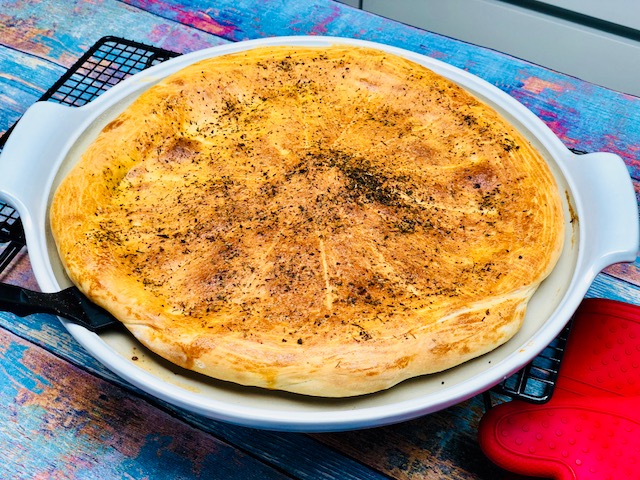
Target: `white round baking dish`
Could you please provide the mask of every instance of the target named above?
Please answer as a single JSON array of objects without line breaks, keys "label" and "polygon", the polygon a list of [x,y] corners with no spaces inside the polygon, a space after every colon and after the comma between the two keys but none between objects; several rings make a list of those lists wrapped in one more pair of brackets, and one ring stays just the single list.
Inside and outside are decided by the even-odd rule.
[{"label": "white round baking dish", "polygon": [[8,140],[0,159],[0,196],[19,211],[25,229],[30,260],[38,283],[44,292],[53,292],[70,285],[61,265],[50,234],[48,219],[48,205],[57,185],[101,128],[143,91],[164,77],[198,60],[267,45],[323,46],[345,44],[373,47],[409,58],[456,82],[501,112],[535,145],[548,161],[562,191],[566,220],[565,247],[558,265],[531,300],[523,327],[513,339],[492,352],[445,372],[412,379],[384,392],[347,399],[316,398],[229,384],[180,369],[149,352],[127,333],[118,331],[96,334],[60,318],[71,334],[84,348],[107,367],[142,390],[170,403],[210,418],[252,427],[294,431],[334,431],[378,426],[406,420],[446,408],[490,388],[527,364],[559,334],[580,303],[597,273],[611,264],[635,260],[639,241],[637,204],[632,184],[623,161],[613,154],[599,153],[578,156],[570,152],[541,120],[507,94],[469,73],[428,57],[389,46],[357,40],[331,37],[280,37],[224,45],[178,57],[144,71],[122,82],[85,107],[73,108],[45,102],[37,103],[25,113]]}]

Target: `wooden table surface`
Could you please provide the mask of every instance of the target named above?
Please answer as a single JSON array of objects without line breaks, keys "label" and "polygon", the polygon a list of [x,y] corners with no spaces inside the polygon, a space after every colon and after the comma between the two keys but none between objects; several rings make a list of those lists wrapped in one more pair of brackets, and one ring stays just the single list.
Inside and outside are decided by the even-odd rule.
[{"label": "wooden table surface", "polygon": [[[284,478],[365,479],[394,478],[501,479],[505,475],[482,454],[476,439],[478,422],[485,411],[481,395],[435,414],[391,426],[348,432],[313,434],[270,432],[209,420],[165,404],[142,393],[104,368],[79,346],[53,316],[40,314],[23,318],[0,311],[0,478],[154,479],[159,478],[186,478],[257,479]],[[0,133],[5,132],[91,45],[108,34],[183,53],[235,41],[281,35],[333,35],[366,39],[409,49],[451,63],[487,80],[523,103],[546,123],[568,147],[590,152],[610,151],[623,157],[638,189],[640,148],[640,99],[602,88],[496,52],[410,27],[327,0],[125,0],[0,0]],[[637,263],[610,266],[597,277],[587,295],[640,304],[640,277]],[[0,277],[0,281],[37,288],[24,251]]]}]

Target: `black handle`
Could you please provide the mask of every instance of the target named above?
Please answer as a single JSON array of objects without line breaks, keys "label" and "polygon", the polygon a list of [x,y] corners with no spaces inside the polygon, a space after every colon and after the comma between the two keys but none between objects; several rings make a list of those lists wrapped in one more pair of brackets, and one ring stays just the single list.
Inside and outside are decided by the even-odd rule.
[{"label": "black handle", "polygon": [[0,283],[0,308],[22,317],[36,313],[46,313],[57,314],[58,312],[44,294],[13,285],[4,283]]},{"label": "black handle", "polygon": [[71,287],[56,293],[43,293],[4,283],[0,283],[0,308],[22,317],[36,313],[49,313],[63,317],[92,331],[98,331],[121,323],[108,312],[90,301],[75,287]]}]

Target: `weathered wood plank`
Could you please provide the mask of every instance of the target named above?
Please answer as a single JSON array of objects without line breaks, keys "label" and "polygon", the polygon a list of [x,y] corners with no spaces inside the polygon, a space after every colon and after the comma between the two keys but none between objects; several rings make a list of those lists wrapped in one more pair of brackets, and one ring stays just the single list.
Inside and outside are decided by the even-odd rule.
[{"label": "weathered wood plank", "polygon": [[182,52],[192,51],[227,42],[219,37],[209,34],[185,24],[157,16],[142,9],[114,0],[95,1],[89,0],[81,0],[76,2],[56,1],[22,0],[11,8],[0,11],[0,44],[64,66],[68,67],[100,38],[108,35],[117,36]]},{"label": "weathered wood plank", "polygon": [[0,335],[5,330],[47,350],[62,360],[67,361],[88,373],[128,391],[134,396],[143,399],[195,427],[233,445],[241,445],[243,450],[282,470],[298,478],[315,478],[345,480],[381,480],[381,475],[360,463],[338,454],[333,450],[324,446],[311,437],[301,434],[261,431],[219,422],[199,416],[156,399],[142,392],[104,367],[92,357],[70,336],[55,317],[50,315],[33,315],[23,318],[4,312],[0,312]]},{"label": "weathered wood plank", "polygon": [[117,36],[183,53],[222,44],[228,41],[175,21],[166,19],[114,0],[99,2],[87,0],[76,2],[65,2],[24,0],[19,2],[10,9],[0,9],[0,92],[0,102],[3,106],[0,116],[0,134],[4,133],[41,95],[99,39],[107,35]]},{"label": "weathered wood plank", "polygon": [[2,108],[0,115],[0,135],[18,120],[27,107],[36,102],[57,79],[64,74],[66,68],[19,51],[0,47],[0,104]]},{"label": "weathered wood plank", "polygon": [[635,263],[623,263],[615,264],[605,269],[605,273],[612,278],[610,281],[614,282],[619,279],[633,286],[640,287],[640,258],[636,258]]},{"label": "weathered wood plank", "polygon": [[[269,464],[276,465],[282,470],[299,479],[317,480],[386,480],[389,472],[385,469],[378,469],[377,466],[362,462],[363,458],[358,456],[344,456],[312,436],[298,433],[274,432],[244,428],[218,422],[213,430],[216,435],[231,444],[241,446],[243,450],[248,451]],[[178,413],[179,417],[205,431],[212,431],[211,427],[199,417],[186,413]],[[422,461],[428,462],[432,459],[426,458]],[[168,408],[175,412],[173,407]]]},{"label": "weathered wood plank", "polygon": [[488,460],[481,451],[477,441],[477,425],[485,410],[480,397],[475,398],[440,412],[397,425],[370,430],[314,435],[319,440],[341,451],[383,471],[394,478],[403,479],[492,480],[502,478],[503,472]]},{"label": "weathered wood plank", "polygon": [[586,295],[587,298],[607,298],[637,305],[640,305],[640,289],[633,283],[618,280],[611,276],[606,274],[599,274],[590,287]]},{"label": "weathered wood plank", "polygon": [[126,391],[76,368],[45,351],[5,331],[0,330],[0,405],[0,442],[3,460],[0,464],[0,478],[193,478],[197,477],[225,479],[280,479],[289,477],[210,435],[174,418],[144,401],[131,396]]},{"label": "weathered wood plank", "polygon": [[0,282],[18,285],[35,290],[40,290],[38,285],[34,277],[26,248],[24,246],[19,253],[14,258],[4,270],[0,272]]}]

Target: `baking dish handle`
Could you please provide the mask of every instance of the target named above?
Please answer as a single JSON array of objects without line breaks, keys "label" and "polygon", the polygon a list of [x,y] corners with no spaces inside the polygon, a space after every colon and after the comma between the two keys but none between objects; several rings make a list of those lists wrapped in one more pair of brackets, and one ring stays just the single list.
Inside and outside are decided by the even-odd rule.
[{"label": "baking dish handle", "polygon": [[10,135],[0,155],[0,198],[18,211],[25,230],[27,245],[35,269],[50,270],[46,258],[47,246],[45,232],[48,196],[52,182],[66,154],[69,142],[73,141],[82,123],[86,121],[88,112],[85,107],[70,107],[51,102],[41,101],[31,106],[17,123]]},{"label": "baking dish handle", "polygon": [[582,155],[570,154],[574,157],[570,163],[574,180],[579,184],[575,191],[580,192],[580,198],[575,200],[583,204],[578,208],[578,212],[586,212],[585,220],[579,219],[581,233],[588,241],[581,241],[586,257],[592,261],[585,262],[594,269],[590,273],[592,278],[609,265],[624,262],[634,262],[640,247],[639,214],[637,201],[632,181],[624,161],[617,155],[605,152],[598,152]]},{"label": "baking dish handle", "polygon": [[25,205],[31,206],[32,202],[47,202],[42,197],[42,193],[49,190],[43,188],[57,170],[57,165],[52,165],[74,131],[85,118],[80,108],[70,107],[51,102],[41,101],[31,106],[17,123],[9,136],[0,156],[0,195],[19,211],[22,216],[26,214],[21,207]]}]

